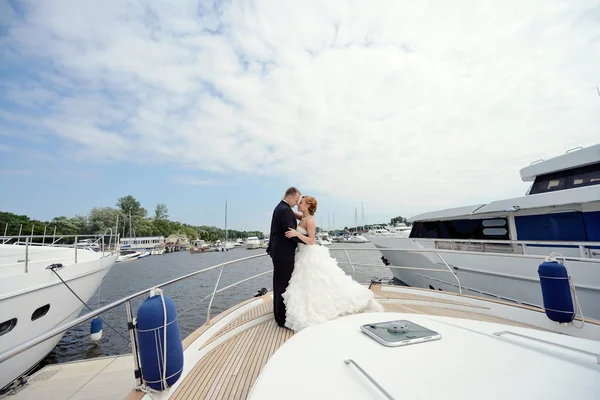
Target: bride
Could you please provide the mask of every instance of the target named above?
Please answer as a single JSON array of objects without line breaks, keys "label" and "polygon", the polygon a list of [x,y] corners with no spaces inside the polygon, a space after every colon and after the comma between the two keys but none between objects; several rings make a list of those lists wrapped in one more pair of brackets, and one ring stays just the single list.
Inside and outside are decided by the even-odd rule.
[{"label": "bride", "polygon": [[373,292],[355,281],[338,266],[336,259],[330,256],[329,251],[325,246],[314,245],[316,226],[313,217],[317,208],[317,200],[310,196],[304,196],[298,205],[298,209],[302,214],[296,213],[297,217],[301,220],[296,229],[290,228],[286,234],[288,238],[297,237],[303,242],[298,245],[293,273],[283,297],[286,308],[286,327],[297,332],[309,326],[322,323],[340,316],[364,312],[384,312],[383,306],[375,300]]}]

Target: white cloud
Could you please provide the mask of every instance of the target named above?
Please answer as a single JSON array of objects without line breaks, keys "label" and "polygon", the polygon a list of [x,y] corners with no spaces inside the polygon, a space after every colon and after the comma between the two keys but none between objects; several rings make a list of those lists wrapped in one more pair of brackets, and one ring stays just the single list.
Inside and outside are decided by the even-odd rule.
[{"label": "white cloud", "polygon": [[[192,169],[281,177],[304,190],[366,201],[380,212],[426,211],[433,208],[470,204],[524,193],[525,185],[519,182],[518,170],[536,159],[558,155],[573,146],[594,144],[600,124],[600,101],[593,87],[600,83],[600,6],[597,2],[510,2],[304,1],[233,1],[229,3],[182,1],[123,2],[119,0],[92,3],[58,0],[28,3],[24,19],[12,20],[7,41],[22,60],[40,61],[40,88],[32,84],[12,86],[13,100],[23,107],[42,107],[49,112],[40,121],[37,116],[29,120],[38,130],[40,125],[79,151],[71,153],[109,162],[136,157]],[[135,143],[137,151],[130,153],[128,143]]]},{"label": "white cloud", "polygon": [[177,183],[182,185],[193,186],[211,186],[217,184],[217,181],[209,179],[200,179],[196,177],[187,175],[177,175],[172,178]]}]

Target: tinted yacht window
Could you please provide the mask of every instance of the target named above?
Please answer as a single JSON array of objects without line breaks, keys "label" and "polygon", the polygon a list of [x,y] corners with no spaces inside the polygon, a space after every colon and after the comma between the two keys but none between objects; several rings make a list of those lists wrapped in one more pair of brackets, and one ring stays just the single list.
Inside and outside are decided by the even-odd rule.
[{"label": "tinted yacht window", "polygon": [[555,173],[538,176],[535,181],[531,189],[530,194],[535,194],[555,191],[580,187],[600,184],[600,163],[592,165],[559,172]]},{"label": "tinted yacht window", "polygon": [[580,168],[573,171],[568,178],[567,184],[567,188],[581,187],[593,185],[600,184],[600,164],[597,164],[586,167]]},{"label": "tinted yacht window", "polygon": [[487,239],[498,240],[508,240],[509,236],[506,228],[507,222],[505,218],[497,218],[493,219],[464,219],[441,221],[434,221],[414,222],[410,237],[417,238],[461,239],[468,239],[483,240]]}]

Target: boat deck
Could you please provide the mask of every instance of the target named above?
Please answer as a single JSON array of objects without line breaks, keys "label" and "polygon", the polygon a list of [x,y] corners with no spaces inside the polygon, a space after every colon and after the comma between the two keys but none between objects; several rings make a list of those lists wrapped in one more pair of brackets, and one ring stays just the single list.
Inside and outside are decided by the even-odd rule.
[{"label": "boat deck", "polygon": [[[252,298],[225,311],[211,320],[211,324],[202,326],[183,341],[187,362],[197,361],[172,389],[171,399],[181,400],[190,399],[246,399],[264,366],[277,349],[293,336],[294,332],[277,326],[273,318],[273,304],[270,294],[257,298]],[[131,390],[135,385],[131,355],[47,366],[32,377],[28,386],[14,396],[15,400],[40,398],[61,399],[92,399],[125,398],[129,400],[141,399],[145,394],[139,391]],[[371,289],[387,311],[461,318],[539,329],[533,326],[487,314],[490,309],[486,301],[470,302],[466,297],[454,296],[444,296],[432,297],[431,291],[405,290],[399,291],[388,285],[372,285]]]},{"label": "boat deck", "polygon": [[123,399],[136,384],[133,372],[134,365],[132,354],[113,357],[103,357],[87,360],[48,365],[35,373],[30,377],[27,385],[15,394],[7,397],[16,400],[62,399],[77,400]]}]

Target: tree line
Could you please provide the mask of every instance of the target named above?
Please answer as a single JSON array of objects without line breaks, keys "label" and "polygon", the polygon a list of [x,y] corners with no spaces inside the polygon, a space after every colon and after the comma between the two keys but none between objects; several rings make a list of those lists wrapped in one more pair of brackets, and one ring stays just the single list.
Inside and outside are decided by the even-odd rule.
[{"label": "tree line", "polygon": [[[110,228],[114,234],[119,233],[121,237],[162,236],[166,237],[172,234],[184,234],[191,240],[200,239],[207,241],[223,240],[225,236],[225,230],[214,226],[197,226],[170,220],[167,206],[163,204],[156,204],[153,215],[149,216],[147,211],[138,200],[130,195],[119,197],[116,203],[116,207],[93,207],[87,215],[75,215],[74,217],[58,216],[49,221],[42,221],[31,219],[25,215],[18,215],[7,212],[0,212],[0,234],[5,234],[9,236],[22,235],[72,235],[97,235],[106,234]],[[241,231],[228,229],[227,234],[229,239],[245,238],[251,236],[257,236],[262,239],[264,233],[257,231]],[[116,232],[118,221],[118,232]]]}]

